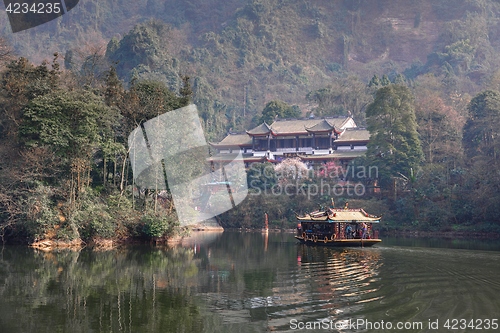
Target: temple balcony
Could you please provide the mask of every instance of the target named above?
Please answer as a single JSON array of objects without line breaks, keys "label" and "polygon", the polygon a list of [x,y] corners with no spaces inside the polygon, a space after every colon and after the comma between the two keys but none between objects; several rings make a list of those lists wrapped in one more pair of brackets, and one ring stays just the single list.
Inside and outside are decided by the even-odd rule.
[{"label": "temple balcony", "polygon": [[297,152],[297,148],[293,147],[291,148],[277,148],[276,151],[279,152],[289,153],[293,153]]},{"label": "temple balcony", "polygon": [[313,153],[313,148],[311,147],[299,147],[298,152],[302,153],[311,154]]}]

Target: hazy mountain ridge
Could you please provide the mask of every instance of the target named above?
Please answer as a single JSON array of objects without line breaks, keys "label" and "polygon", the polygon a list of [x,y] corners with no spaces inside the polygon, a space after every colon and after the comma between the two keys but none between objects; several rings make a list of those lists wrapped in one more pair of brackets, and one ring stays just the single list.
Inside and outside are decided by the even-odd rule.
[{"label": "hazy mountain ridge", "polygon": [[[202,105],[201,109],[214,108],[225,114],[231,128],[244,128],[269,100],[277,99],[296,104],[306,104],[305,95],[310,91],[322,88],[339,78],[354,75],[366,82],[375,74],[392,76],[404,72],[410,80],[422,73],[449,74],[463,78],[460,88],[472,93],[486,80],[492,67],[498,64],[494,55],[499,45],[497,36],[500,29],[495,16],[500,7],[495,1],[430,1],[386,0],[370,1],[320,0],[312,2],[301,0],[239,0],[220,2],[215,0],[169,1],[150,0],[144,5],[126,0],[115,0],[106,3],[94,1],[83,2],[70,13],[58,20],[24,33],[14,35],[11,40],[19,54],[39,61],[57,51],[63,54],[72,49],[99,45],[102,55],[109,40],[114,36],[119,41],[138,23],[153,19],[172,25],[159,48],[157,63],[135,63],[130,70],[143,77],[162,79],[174,88],[180,82],[176,72],[188,73],[195,81],[195,96],[213,105]],[[119,66],[126,66],[127,59],[121,57]],[[160,62],[168,63],[167,70]],[[130,75],[121,75],[126,81]]]}]

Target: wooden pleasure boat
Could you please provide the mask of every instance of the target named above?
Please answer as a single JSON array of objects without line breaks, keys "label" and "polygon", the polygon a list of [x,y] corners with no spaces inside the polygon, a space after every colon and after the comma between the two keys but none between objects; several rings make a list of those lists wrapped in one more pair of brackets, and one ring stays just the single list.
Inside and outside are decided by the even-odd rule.
[{"label": "wooden pleasure boat", "polygon": [[295,238],[308,245],[349,247],[356,246],[370,246],[382,242],[378,237],[378,230],[373,230],[373,224],[379,223],[381,218],[367,213],[362,209],[349,209],[346,204],[346,208],[329,208],[324,211],[315,211],[302,216],[297,216],[297,220],[300,222],[297,228],[297,234]]}]

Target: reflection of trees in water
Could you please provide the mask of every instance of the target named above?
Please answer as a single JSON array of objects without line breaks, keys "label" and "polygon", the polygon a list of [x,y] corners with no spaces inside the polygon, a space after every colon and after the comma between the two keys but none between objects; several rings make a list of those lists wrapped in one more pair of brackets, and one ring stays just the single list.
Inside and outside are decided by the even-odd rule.
[{"label": "reflection of trees in water", "polygon": [[[209,277],[203,285],[206,292],[224,292],[234,299],[240,299],[250,295],[272,295],[272,288],[276,279],[276,273],[278,269],[287,269],[294,266],[294,262],[287,260],[294,257],[295,247],[286,242],[290,239],[290,234],[269,234],[266,241],[266,235],[259,232],[246,233],[232,232],[224,232],[217,241],[205,247],[201,254],[201,270],[211,272],[205,276]],[[284,262],[283,258],[287,258]]]},{"label": "reflection of trees in water", "polygon": [[[19,250],[6,248],[2,254],[0,279],[3,283],[0,289],[0,323],[10,332],[53,332],[56,327],[68,332],[110,331],[116,332],[128,331],[174,332],[183,331],[198,332],[202,330],[199,309],[193,300],[188,287],[195,284],[198,269],[194,260],[192,250],[183,248],[168,250],[145,248],[137,248],[104,252],[94,252],[90,251],[74,252],[70,251],[46,253],[34,252],[28,249]],[[22,321],[15,320],[22,317]]]},{"label": "reflection of trees in water", "polygon": [[[0,327],[7,327],[7,332],[54,331],[54,327],[73,332],[105,331],[146,332],[207,332],[262,331],[271,327],[280,328],[292,318],[312,320],[323,318],[335,318],[363,307],[363,300],[368,300],[381,264],[380,255],[377,249],[363,249],[343,250],[298,246],[290,240],[291,234],[269,234],[266,247],[266,237],[260,233],[224,233],[211,242],[195,239],[184,248],[133,247],[105,252],[90,251],[41,253],[30,249],[6,248],[0,258],[0,318]],[[25,320],[18,321],[11,319],[20,317]]]}]

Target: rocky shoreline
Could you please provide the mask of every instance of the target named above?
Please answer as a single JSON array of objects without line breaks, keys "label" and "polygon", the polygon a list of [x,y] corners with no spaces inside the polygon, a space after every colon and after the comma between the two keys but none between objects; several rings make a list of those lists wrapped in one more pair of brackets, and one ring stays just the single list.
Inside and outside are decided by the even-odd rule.
[{"label": "rocky shoreline", "polygon": [[[31,244],[29,246],[38,250],[47,251],[66,249],[79,250],[85,247],[89,247],[95,250],[109,250],[121,245],[142,244],[153,244],[157,245],[164,244],[171,246],[188,243],[193,239],[204,237],[199,235],[215,234],[226,231],[235,232],[258,232],[264,230],[256,229],[233,228],[225,229],[221,227],[199,227],[191,228],[189,232],[169,237],[160,237],[149,240],[127,239],[108,239],[96,238],[87,243],[80,239],[69,241],[53,240],[47,239],[38,241]],[[383,231],[381,236],[399,237],[406,238],[431,238],[454,239],[500,239],[500,233],[495,233],[456,231],[447,231],[437,232],[406,230]],[[278,233],[282,232],[289,233],[294,233],[296,229],[269,229],[269,232]]]}]

